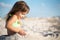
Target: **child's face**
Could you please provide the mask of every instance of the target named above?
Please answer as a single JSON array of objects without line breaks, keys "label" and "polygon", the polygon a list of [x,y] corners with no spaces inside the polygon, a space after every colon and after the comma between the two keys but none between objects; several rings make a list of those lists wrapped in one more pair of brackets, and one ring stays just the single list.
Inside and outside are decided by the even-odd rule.
[{"label": "child's face", "polygon": [[20,15],[19,16],[22,18],[24,18],[26,16],[27,12],[22,12],[18,14]]}]

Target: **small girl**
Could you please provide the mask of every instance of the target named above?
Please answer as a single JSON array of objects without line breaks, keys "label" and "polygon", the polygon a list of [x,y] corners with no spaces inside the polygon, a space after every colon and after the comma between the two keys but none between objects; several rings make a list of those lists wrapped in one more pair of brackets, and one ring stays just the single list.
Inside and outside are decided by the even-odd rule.
[{"label": "small girl", "polygon": [[[25,16],[29,11],[30,10],[28,5],[23,1],[20,1],[16,2],[10,12],[8,13],[6,21],[6,26],[8,35],[5,35],[9,37],[9,36],[14,35],[17,33],[21,35],[21,36],[25,36],[26,34],[26,33],[21,27],[20,29],[21,24],[20,20],[25,17]],[[9,39],[8,38],[8,40],[9,40]]]}]

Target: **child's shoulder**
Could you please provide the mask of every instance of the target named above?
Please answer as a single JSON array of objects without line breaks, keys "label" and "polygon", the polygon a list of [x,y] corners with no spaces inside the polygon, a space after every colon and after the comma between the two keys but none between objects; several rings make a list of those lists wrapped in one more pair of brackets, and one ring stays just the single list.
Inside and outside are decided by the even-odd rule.
[{"label": "child's shoulder", "polygon": [[10,19],[9,21],[16,21],[17,20],[17,16],[15,15],[13,15]]},{"label": "child's shoulder", "polygon": [[13,19],[17,19],[17,17],[18,16],[14,15],[10,18]]}]

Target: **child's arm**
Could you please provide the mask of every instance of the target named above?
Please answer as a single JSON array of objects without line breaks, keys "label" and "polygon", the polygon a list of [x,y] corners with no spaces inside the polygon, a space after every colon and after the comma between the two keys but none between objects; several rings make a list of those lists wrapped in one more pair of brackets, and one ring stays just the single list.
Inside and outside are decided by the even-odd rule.
[{"label": "child's arm", "polygon": [[25,35],[27,33],[23,32],[25,31],[20,28],[16,28],[11,25],[17,20],[17,17],[14,15],[7,23],[7,29],[11,30],[12,31],[20,34],[21,35]]}]

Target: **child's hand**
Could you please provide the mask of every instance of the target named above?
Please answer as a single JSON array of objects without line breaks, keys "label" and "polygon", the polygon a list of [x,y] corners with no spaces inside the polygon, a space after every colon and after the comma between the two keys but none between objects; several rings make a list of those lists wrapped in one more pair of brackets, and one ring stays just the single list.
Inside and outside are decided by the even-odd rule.
[{"label": "child's hand", "polygon": [[22,30],[17,33],[23,36],[27,35],[25,34],[27,33],[23,30]]}]

